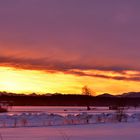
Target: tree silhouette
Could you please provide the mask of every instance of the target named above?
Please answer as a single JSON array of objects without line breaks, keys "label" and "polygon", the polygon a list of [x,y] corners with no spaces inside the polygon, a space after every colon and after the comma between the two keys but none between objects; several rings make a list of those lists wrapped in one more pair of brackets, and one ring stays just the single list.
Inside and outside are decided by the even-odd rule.
[{"label": "tree silhouette", "polygon": [[82,94],[85,95],[90,96],[94,94],[94,93],[89,87],[85,86],[82,88]]},{"label": "tree silhouette", "polygon": [[[85,85],[82,89],[82,94],[88,96],[92,96],[94,93],[91,89],[86,86]],[[91,110],[90,105],[90,103],[87,99],[86,107],[87,105],[87,110]]]}]

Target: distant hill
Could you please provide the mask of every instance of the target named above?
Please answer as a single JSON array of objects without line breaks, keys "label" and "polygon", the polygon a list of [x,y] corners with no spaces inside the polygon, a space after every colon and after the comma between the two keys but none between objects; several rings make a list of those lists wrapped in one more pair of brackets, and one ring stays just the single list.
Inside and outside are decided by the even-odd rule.
[{"label": "distant hill", "polygon": [[124,93],[121,95],[119,96],[124,97],[129,97],[133,98],[140,97],[140,92],[127,92],[129,93]]},{"label": "distant hill", "polygon": [[[56,96],[63,95],[65,94],[60,93],[53,93],[39,94],[35,93],[27,94],[20,94],[8,92],[0,92],[0,96],[24,96],[22,97],[27,96],[34,96],[38,97],[42,96],[46,97],[44,96]],[[127,93],[123,93],[119,95],[113,95],[109,93],[105,93],[95,96],[92,97],[127,97],[125,98],[129,97],[133,97],[131,98],[135,97],[133,98],[140,97],[140,92],[129,92]],[[67,95],[70,96],[68,95],[73,96],[84,96],[80,94],[66,94],[64,95],[67,96]]]},{"label": "distant hill", "polygon": [[140,98],[140,92],[127,92],[129,93],[125,93],[118,95],[114,95],[107,93],[102,94],[95,96],[98,97],[124,97],[128,98],[126,97],[131,98]]},{"label": "distant hill", "polygon": [[125,93],[121,95],[112,95],[108,93],[105,93],[101,95],[95,96],[77,95],[71,95],[65,94],[67,95],[61,94],[45,94],[41,95],[33,93],[33,94],[28,95],[22,94],[8,93],[4,92],[0,92],[0,102],[2,101],[6,101],[12,103],[12,105],[17,106],[88,106],[86,105],[95,106],[114,106],[118,105],[127,106],[140,106],[140,92],[133,92]]},{"label": "distant hill", "polygon": [[98,95],[95,97],[115,97],[115,95],[112,95],[108,93],[103,93],[105,94]]}]

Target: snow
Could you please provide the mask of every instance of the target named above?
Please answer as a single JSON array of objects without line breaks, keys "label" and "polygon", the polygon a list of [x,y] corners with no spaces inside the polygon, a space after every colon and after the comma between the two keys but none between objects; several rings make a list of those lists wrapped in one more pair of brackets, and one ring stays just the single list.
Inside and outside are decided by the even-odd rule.
[{"label": "snow", "polygon": [[1,128],[0,131],[1,136],[2,134],[3,140],[134,140],[140,140],[140,135],[139,131],[140,127],[140,123],[109,123],[107,124],[99,124],[79,125],[59,126],[39,127],[34,127],[30,128],[26,127],[18,128]]},{"label": "snow", "polygon": [[125,115],[123,119],[122,117],[122,122],[119,122],[117,118],[117,113],[114,111],[108,110],[108,108],[100,108],[100,107],[90,111],[86,111],[86,109],[82,107],[56,107],[52,108],[44,107],[16,107],[7,113],[2,113],[0,116],[0,140],[94,140],[92,139],[99,140],[140,140],[140,136],[139,132],[140,126],[140,110],[138,107],[137,109],[131,108],[124,111]]},{"label": "snow", "polygon": [[[19,114],[25,112],[27,112],[42,113],[40,112],[45,113],[52,113],[59,114],[64,116],[68,114],[78,114],[83,112],[87,112],[91,114],[96,114],[107,113],[111,113],[115,112],[113,110],[109,110],[108,107],[98,107],[93,106],[93,108],[91,105],[91,110],[88,111],[86,110],[87,108],[83,106],[78,106],[80,107],[74,106],[16,106],[12,107],[12,108],[9,113],[12,114]],[[140,108],[137,107],[137,108],[132,107],[128,109],[125,111],[129,114],[140,113]]]},{"label": "snow", "polygon": [[[64,116],[58,114],[38,113],[28,113],[14,114],[10,115],[8,114],[0,115],[0,126],[1,128],[6,127],[30,127],[55,126],[65,125],[88,124],[104,123],[108,123],[113,122],[111,123],[119,122],[119,117],[117,113],[106,113],[96,114],[92,114],[85,112],[75,115],[71,114]],[[133,113],[135,114],[127,115],[129,114],[123,114],[125,115],[121,116],[121,122],[140,122],[140,113]]]}]

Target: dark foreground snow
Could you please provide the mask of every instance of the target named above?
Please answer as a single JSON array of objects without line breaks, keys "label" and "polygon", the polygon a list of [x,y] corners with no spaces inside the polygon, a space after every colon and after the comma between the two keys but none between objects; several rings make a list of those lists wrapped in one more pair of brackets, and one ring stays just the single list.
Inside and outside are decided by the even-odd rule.
[{"label": "dark foreground snow", "polygon": [[115,123],[101,124],[97,124],[79,125],[75,125],[59,126],[39,127],[31,127],[13,128],[0,128],[0,133],[2,137],[3,140],[140,140],[140,132],[139,134],[140,127],[140,123],[132,122],[134,123]]}]

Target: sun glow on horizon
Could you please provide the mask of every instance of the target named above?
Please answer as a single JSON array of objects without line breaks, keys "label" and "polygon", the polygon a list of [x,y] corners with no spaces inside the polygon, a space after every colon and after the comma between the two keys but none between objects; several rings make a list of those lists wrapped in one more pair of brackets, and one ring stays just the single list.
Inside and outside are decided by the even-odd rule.
[{"label": "sun glow on horizon", "polygon": [[[57,92],[68,93],[73,93],[71,88],[75,86],[74,83],[75,85],[74,79],[72,83],[71,82],[74,77],[73,75],[66,75],[60,72],[56,73],[46,73],[41,71],[35,70],[21,70],[13,68],[7,67],[0,67],[0,91],[4,91],[20,93],[30,93],[34,92],[41,93],[53,93]],[[67,79],[68,81],[65,80]],[[64,89],[67,88],[69,89]]]},{"label": "sun glow on horizon", "polygon": [[[36,70],[25,70],[8,67],[0,67],[0,91],[14,92],[17,93],[26,93],[26,94],[35,92],[43,94],[44,93],[62,93],[67,94],[65,93],[72,94],[81,94],[81,90],[84,85],[86,85],[90,87],[97,94],[106,93],[106,92],[114,94],[132,91],[136,91],[140,90],[139,83],[140,82],[130,81],[119,80],[100,78],[102,77],[82,76],[72,74],[68,74],[60,72],[53,73]],[[89,74],[93,73],[97,75],[98,71],[92,72],[94,71],[88,71]],[[115,76],[118,74],[108,73],[106,72],[107,75]]]}]

